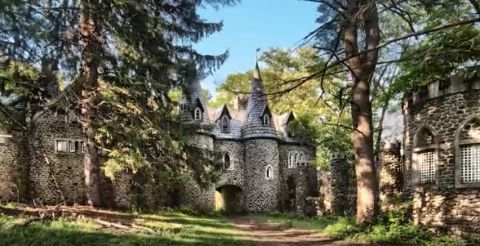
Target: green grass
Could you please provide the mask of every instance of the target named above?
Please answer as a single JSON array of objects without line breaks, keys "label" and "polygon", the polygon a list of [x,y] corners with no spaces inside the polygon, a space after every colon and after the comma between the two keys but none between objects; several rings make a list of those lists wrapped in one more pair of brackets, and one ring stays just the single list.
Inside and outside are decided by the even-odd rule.
[{"label": "green grass", "polygon": [[136,217],[138,223],[151,228],[157,232],[155,234],[133,233],[110,230],[106,230],[96,223],[89,219],[80,219],[72,220],[62,219],[43,223],[36,222],[26,226],[13,229],[9,228],[10,225],[20,219],[0,214],[0,245],[19,246],[96,246],[162,246],[166,245],[177,246],[197,245],[202,246],[224,245],[233,246],[249,246],[254,245],[246,239],[239,236],[235,233],[233,225],[220,217],[211,217],[191,216],[179,213],[171,213],[147,214],[138,214]]},{"label": "green grass", "polygon": [[442,235],[433,235],[422,228],[412,224],[401,224],[394,221],[384,222],[368,227],[359,227],[355,225],[355,221],[353,217],[334,217],[330,216],[311,218],[301,218],[294,215],[277,214],[273,215],[258,215],[257,213],[256,217],[265,221],[281,223],[287,220],[292,220],[292,227],[308,229],[322,233],[334,239],[342,239],[354,241],[364,241],[381,244],[396,245],[434,246],[456,246],[477,245],[479,244],[468,244],[467,241]]}]

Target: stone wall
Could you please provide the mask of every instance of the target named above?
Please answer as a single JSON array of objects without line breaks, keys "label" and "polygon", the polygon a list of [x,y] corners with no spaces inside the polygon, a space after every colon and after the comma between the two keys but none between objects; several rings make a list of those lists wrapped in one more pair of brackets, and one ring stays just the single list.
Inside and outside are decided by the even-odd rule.
[{"label": "stone wall", "polygon": [[305,170],[300,171],[300,165],[292,168],[288,168],[289,154],[294,152],[299,153],[304,153],[307,163],[315,159],[315,150],[313,147],[306,145],[282,143],[279,146],[279,170],[280,176],[279,180],[278,207],[280,211],[288,212],[289,211],[293,212],[297,210],[299,206],[296,205],[297,201],[293,202],[290,201],[290,194],[288,188],[288,179],[292,178],[295,184],[295,188],[299,188],[299,186],[305,186],[304,194],[301,195],[295,192],[295,201],[300,199],[302,204],[306,198],[310,196],[318,196],[318,191],[317,189],[318,185],[315,167],[311,166],[310,164],[304,167]]},{"label": "stone wall", "polygon": [[382,209],[394,209],[400,204],[394,204],[392,199],[400,200],[402,190],[403,182],[403,161],[401,155],[401,146],[400,142],[392,143],[382,143],[382,151],[381,149],[377,170],[377,172],[379,183],[380,200],[382,201]]},{"label": "stone wall", "polygon": [[4,139],[5,143],[0,144],[0,201],[23,201],[27,194],[28,186],[28,156],[26,140],[21,131],[11,131],[9,132],[1,132],[2,138]]},{"label": "stone wall", "polygon": [[[468,152],[469,148],[475,148],[480,143],[477,132],[477,126],[480,115],[480,82],[475,80],[469,81],[463,81],[455,76],[449,83],[437,82],[422,88],[414,94],[407,95],[404,108],[405,126],[404,144],[405,148],[405,187],[404,198],[413,200],[413,216],[416,222],[436,228],[445,228],[454,233],[469,232],[480,232],[480,209],[480,186],[478,181],[479,165],[475,160],[478,156],[477,152]],[[428,155],[434,164],[431,168],[425,165]],[[470,163],[465,166],[461,166],[462,162]],[[466,153],[462,153],[464,146]],[[467,130],[467,135],[463,134]],[[465,135],[474,137],[470,138]]]},{"label": "stone wall", "polygon": [[226,153],[228,153],[230,157],[231,165],[233,165],[233,170],[228,170],[223,167],[222,169],[222,173],[217,182],[216,189],[224,185],[235,185],[244,190],[245,163],[244,158],[244,154],[245,150],[242,142],[236,141],[230,141],[225,140],[221,141],[215,141],[214,146],[215,150],[223,152],[222,157]]},{"label": "stone wall", "polygon": [[[245,186],[246,202],[248,211],[253,212],[265,212],[277,210],[277,197],[279,185],[279,159],[278,144],[276,140],[272,139],[252,139],[245,141],[245,162],[249,164],[246,167],[245,177],[248,181]],[[273,171],[273,177],[270,181],[266,179],[266,170],[267,166],[271,166]]]}]

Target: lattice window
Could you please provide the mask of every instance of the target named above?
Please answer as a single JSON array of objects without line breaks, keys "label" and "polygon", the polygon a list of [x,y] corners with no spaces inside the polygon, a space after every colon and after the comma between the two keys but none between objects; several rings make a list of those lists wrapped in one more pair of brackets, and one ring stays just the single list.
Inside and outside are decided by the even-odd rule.
[{"label": "lattice window", "polygon": [[425,151],[427,152],[418,153],[418,159],[419,175],[419,179],[420,183],[425,183],[434,182],[435,180],[437,159],[434,151]]},{"label": "lattice window", "polygon": [[460,165],[461,183],[475,183],[480,182],[480,144],[475,144],[473,145],[467,145],[461,146],[461,152]]}]

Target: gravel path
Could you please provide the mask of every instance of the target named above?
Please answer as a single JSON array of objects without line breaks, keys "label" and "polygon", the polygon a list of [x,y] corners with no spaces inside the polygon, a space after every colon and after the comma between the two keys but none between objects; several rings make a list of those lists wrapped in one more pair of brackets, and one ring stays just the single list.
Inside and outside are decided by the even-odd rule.
[{"label": "gravel path", "polygon": [[361,243],[344,241],[331,239],[323,235],[310,230],[294,228],[287,229],[283,229],[276,223],[268,223],[252,217],[245,216],[243,217],[233,217],[229,218],[234,224],[238,232],[248,237],[259,246],[378,246],[375,244]]}]

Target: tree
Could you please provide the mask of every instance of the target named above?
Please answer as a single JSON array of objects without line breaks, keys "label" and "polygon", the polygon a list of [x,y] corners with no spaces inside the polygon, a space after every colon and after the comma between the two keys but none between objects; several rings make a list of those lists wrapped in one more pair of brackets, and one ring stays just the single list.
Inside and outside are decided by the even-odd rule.
[{"label": "tree", "polygon": [[[392,63],[396,61],[378,61],[380,49],[394,45],[401,41],[430,34],[448,28],[474,23],[480,21],[480,17],[460,19],[468,14],[455,16],[446,15],[446,11],[451,10],[455,12],[475,10],[480,15],[480,9],[475,1],[454,1],[432,0],[408,1],[344,0],[308,0],[318,3],[319,19],[320,26],[304,38],[304,43],[309,43],[312,39],[316,39],[316,47],[319,51],[319,56],[327,58],[323,66],[309,76],[289,81],[292,89],[315,78],[321,78],[320,85],[323,89],[323,78],[332,72],[331,70],[340,66],[344,68],[348,73],[351,83],[341,89],[339,98],[343,98],[344,93],[348,92],[347,102],[350,103],[350,110],[352,118],[353,138],[353,151],[355,155],[355,167],[357,182],[357,212],[356,219],[357,223],[374,223],[377,211],[376,198],[378,194],[378,187],[373,160],[374,149],[373,144],[373,124],[371,95],[371,83],[378,64]],[[393,32],[382,32],[381,26],[385,26],[391,16],[397,17],[404,21],[405,25],[392,25],[398,29]],[[384,36],[386,42],[380,43],[381,35],[401,34],[397,36]]]},{"label": "tree", "polygon": [[[182,0],[163,2],[149,0],[140,2],[131,0],[123,1],[63,0],[45,1],[23,0],[12,0],[0,6],[7,14],[0,16],[0,23],[4,24],[0,34],[1,53],[8,58],[35,66],[41,61],[49,65],[50,71],[56,71],[73,85],[66,89],[80,90],[79,99],[72,102],[78,110],[85,140],[84,166],[86,194],[89,205],[100,206],[102,201],[98,187],[100,167],[97,150],[103,145],[100,140],[109,141],[105,144],[113,144],[119,151],[112,153],[134,155],[132,159],[144,158],[155,159],[155,153],[178,153],[163,144],[170,143],[177,131],[171,129],[177,125],[170,120],[171,104],[167,95],[171,88],[177,86],[185,86],[189,80],[197,79],[199,73],[207,72],[219,66],[228,56],[227,52],[218,56],[207,56],[197,53],[190,45],[222,29],[222,23],[211,23],[201,20],[197,13],[197,7],[210,5],[216,7],[235,4],[237,0],[212,0],[198,1]],[[125,129],[111,128],[110,124],[121,123],[131,131],[125,133]],[[154,135],[146,145],[142,140],[147,132]],[[165,141],[153,143],[160,135],[167,136]],[[101,110],[105,107],[115,111],[110,114]],[[161,116],[165,116],[165,123],[158,126],[154,124],[162,121]],[[105,94],[102,90],[102,82],[106,84],[103,88],[110,91]],[[143,133],[134,141],[134,133]],[[126,135],[130,143],[123,142]],[[159,128],[166,125],[171,128]],[[147,108],[153,112],[145,112]],[[115,158],[124,160],[129,158]]]},{"label": "tree", "polygon": [[[319,83],[319,79],[309,81],[292,90],[287,93],[273,93],[280,90],[285,90],[289,88],[289,84],[284,82],[297,78],[308,76],[320,66],[323,66],[323,58],[317,56],[316,48],[306,46],[296,50],[280,48],[273,48],[263,52],[259,58],[259,62],[262,66],[261,71],[262,78],[272,112],[282,114],[292,111],[296,113],[299,122],[307,128],[314,138],[317,149],[316,165],[328,167],[330,152],[344,152],[352,148],[349,140],[351,136],[350,127],[345,127],[351,119],[348,114],[338,114],[343,109],[336,103],[337,99],[333,94],[326,95],[323,100],[329,100],[333,103],[327,104],[319,98],[322,93]],[[216,97],[211,106],[218,107],[226,103],[229,107],[233,107],[233,98],[248,96],[253,70],[242,73],[229,74],[224,82],[216,88]],[[328,91],[336,91],[341,87],[344,80],[344,75],[340,73],[327,77],[323,88]]]}]

